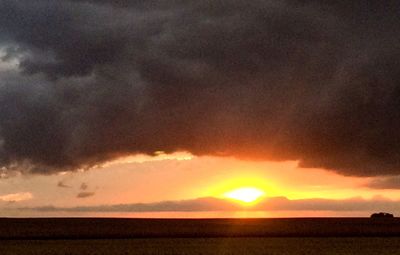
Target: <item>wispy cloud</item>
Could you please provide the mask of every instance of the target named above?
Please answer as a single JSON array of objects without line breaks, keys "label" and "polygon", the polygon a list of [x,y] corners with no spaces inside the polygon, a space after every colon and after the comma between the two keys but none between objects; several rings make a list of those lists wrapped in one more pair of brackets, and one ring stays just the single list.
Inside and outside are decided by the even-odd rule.
[{"label": "wispy cloud", "polygon": [[90,197],[95,195],[95,192],[91,192],[83,191],[81,193],[80,191],[77,195],[77,198],[85,198]]},{"label": "wispy cloud", "polygon": [[60,181],[57,183],[57,187],[64,188],[70,188],[72,187],[64,183],[64,181]]},{"label": "wispy cloud", "polygon": [[3,195],[0,196],[0,201],[9,202],[18,202],[32,199],[33,197],[32,193],[28,192],[18,192],[20,193],[16,193]]},{"label": "wispy cloud", "polygon": [[88,186],[86,183],[82,183],[80,187],[81,190],[87,190]]}]

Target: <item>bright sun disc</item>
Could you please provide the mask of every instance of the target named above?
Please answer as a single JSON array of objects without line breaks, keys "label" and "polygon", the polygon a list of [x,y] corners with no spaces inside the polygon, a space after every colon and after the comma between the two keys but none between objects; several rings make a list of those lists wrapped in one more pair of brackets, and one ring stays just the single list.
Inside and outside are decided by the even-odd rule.
[{"label": "bright sun disc", "polygon": [[254,202],[255,201],[266,194],[262,190],[255,188],[240,188],[226,193],[224,195],[225,197],[243,202],[248,203]]}]

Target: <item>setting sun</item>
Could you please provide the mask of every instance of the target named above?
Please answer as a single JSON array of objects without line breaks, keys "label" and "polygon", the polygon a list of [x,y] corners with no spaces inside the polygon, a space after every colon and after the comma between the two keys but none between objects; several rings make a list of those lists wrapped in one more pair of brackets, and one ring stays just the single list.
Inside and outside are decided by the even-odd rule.
[{"label": "setting sun", "polygon": [[265,192],[259,189],[250,187],[245,187],[247,188],[242,188],[236,189],[232,191],[228,192],[224,194],[225,197],[243,202],[248,203],[254,202],[255,201],[261,197],[265,195]]}]

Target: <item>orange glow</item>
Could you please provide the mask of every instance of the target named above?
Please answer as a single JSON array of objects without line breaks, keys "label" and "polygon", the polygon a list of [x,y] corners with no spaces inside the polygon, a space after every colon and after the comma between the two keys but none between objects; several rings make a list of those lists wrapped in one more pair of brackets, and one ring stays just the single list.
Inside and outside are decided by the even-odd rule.
[{"label": "orange glow", "polygon": [[235,190],[225,193],[224,196],[228,198],[240,201],[246,203],[252,203],[254,202],[260,198],[265,195],[265,192],[259,189],[252,187],[245,187],[243,188],[235,189]]},{"label": "orange glow", "polygon": [[259,173],[253,172],[255,173],[233,173],[230,178],[220,179],[215,179],[213,184],[209,183],[207,188],[206,185],[203,189],[204,192],[197,197],[205,197],[210,196],[219,198],[224,199],[228,198],[237,201],[244,205],[251,205],[257,202],[268,193],[268,196],[271,197],[281,196],[283,191],[279,185],[275,182]]}]

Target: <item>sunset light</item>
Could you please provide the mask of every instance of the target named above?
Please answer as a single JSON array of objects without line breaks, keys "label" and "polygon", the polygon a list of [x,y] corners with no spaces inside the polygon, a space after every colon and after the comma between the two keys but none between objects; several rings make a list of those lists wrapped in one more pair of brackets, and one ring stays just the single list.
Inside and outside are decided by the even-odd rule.
[{"label": "sunset light", "polygon": [[259,189],[250,187],[245,187],[247,188],[241,188],[225,193],[225,197],[243,202],[247,203],[251,203],[254,202],[261,197],[265,195],[265,192]]},{"label": "sunset light", "polygon": [[90,0],[0,0],[0,255],[47,254],[187,254],[254,254],[310,254],[400,254],[400,64],[400,0],[378,1],[352,0],[346,1],[296,0],[236,1]]}]

